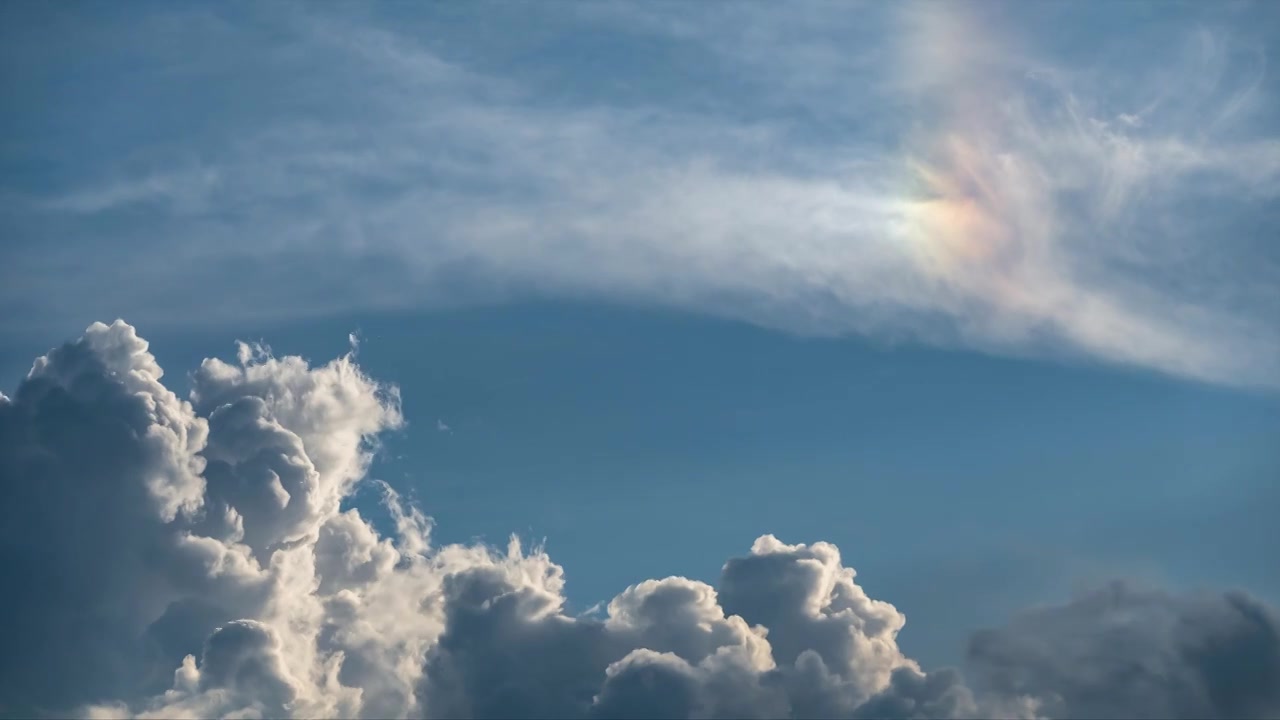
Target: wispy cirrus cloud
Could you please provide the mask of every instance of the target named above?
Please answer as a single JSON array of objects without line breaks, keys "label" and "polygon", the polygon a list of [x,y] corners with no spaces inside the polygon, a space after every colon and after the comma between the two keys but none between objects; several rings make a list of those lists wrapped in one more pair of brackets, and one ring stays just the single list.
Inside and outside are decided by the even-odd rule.
[{"label": "wispy cirrus cloud", "polygon": [[[855,333],[1005,353],[1073,356],[1234,385],[1280,384],[1280,331],[1275,328],[1280,261],[1271,242],[1280,165],[1266,44],[1248,39],[1247,16],[1192,17],[1163,25],[1145,48],[1103,74],[1090,63],[1032,51],[1045,18],[995,23],[980,5],[809,6],[802,12],[615,5],[562,11],[531,23],[528,41],[452,36],[478,26],[425,12],[395,31],[376,13],[308,7],[217,20],[216,29],[243,56],[234,63],[212,46],[182,58],[182,42],[151,46],[148,63],[183,62],[183,78],[235,107],[197,98],[185,113],[225,112],[216,132],[194,132],[188,144],[137,143],[117,158],[98,159],[52,189],[6,205],[5,224],[13,228],[12,267],[34,267],[55,232],[73,258],[123,261],[126,283],[88,278],[77,293],[38,305],[44,320],[82,312],[89,301],[111,297],[112,310],[159,322],[187,317],[163,268],[178,264],[194,269],[182,282],[213,289],[235,274],[245,290],[222,304],[222,312],[296,314],[547,294],[669,305],[806,333]],[[610,41],[639,44],[665,76],[655,81],[600,42],[577,55],[567,33],[586,29]],[[135,88],[149,108],[178,93],[172,77],[146,77]],[[10,289],[5,304],[52,287],[54,278],[37,274]]]}]

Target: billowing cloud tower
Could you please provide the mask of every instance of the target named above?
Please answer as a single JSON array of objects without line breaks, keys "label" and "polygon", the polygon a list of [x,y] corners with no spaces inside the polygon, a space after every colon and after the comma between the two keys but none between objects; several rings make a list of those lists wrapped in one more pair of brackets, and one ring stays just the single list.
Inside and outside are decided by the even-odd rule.
[{"label": "billowing cloud tower", "polygon": [[788,544],[767,534],[725,565],[716,586],[679,577],[638,582],[610,602],[603,617],[570,615],[565,609],[562,570],[540,549],[431,544],[429,519],[382,484],[389,529],[386,536],[345,501],[366,478],[380,433],[402,425],[398,391],[366,377],[351,353],[319,367],[242,344],[235,363],[207,359],[194,374],[188,401],[163,385],[163,372],[132,326],[92,325],[82,337],[39,358],[12,397],[0,396],[1,594],[0,715],[118,717],[902,717],[1273,717],[1280,712],[1280,627],[1274,610],[1240,593],[1184,596],[1117,585],[1015,618],[1007,627],[975,633],[964,670],[927,671],[902,653],[895,640],[906,619],[892,604],[868,597],[836,547],[826,543]]}]

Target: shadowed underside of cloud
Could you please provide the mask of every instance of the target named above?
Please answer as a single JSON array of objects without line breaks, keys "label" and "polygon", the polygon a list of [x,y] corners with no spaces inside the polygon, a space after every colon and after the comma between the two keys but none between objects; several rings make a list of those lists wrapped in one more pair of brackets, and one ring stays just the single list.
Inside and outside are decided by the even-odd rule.
[{"label": "shadowed underside of cloud", "polygon": [[1007,626],[974,634],[964,670],[925,670],[903,655],[895,640],[906,619],[893,605],[867,596],[833,544],[790,545],[766,534],[746,554],[728,561],[716,586],[678,577],[637,582],[611,601],[603,618],[566,613],[562,570],[540,549],[431,544],[429,519],[383,486],[394,530],[386,537],[341,501],[364,479],[379,433],[402,424],[397,392],[363,375],[351,354],[319,367],[243,345],[235,363],[207,359],[194,375],[190,400],[181,400],[162,384],[162,371],[131,325],[92,325],[82,338],[41,356],[11,398],[0,396],[0,552],[4,591],[0,596],[0,714],[113,717],[457,717],[658,718],[764,717],[927,718],[1006,717],[1273,717],[1280,712],[1280,624],[1274,610],[1241,593],[1177,595],[1119,584],[1014,618]]},{"label": "shadowed underside of cloud", "polygon": [[[13,237],[11,282],[0,289],[12,325],[65,319],[109,299],[114,310],[157,322],[188,322],[194,313],[179,300],[194,286],[221,300],[198,315],[300,314],[546,295],[665,305],[737,318],[789,331],[917,341],[1005,353],[1084,358],[1237,385],[1280,385],[1280,261],[1266,237],[1280,234],[1273,208],[1280,185],[1274,82],[1266,71],[1271,42],[1248,34],[1254,15],[1180,5],[1187,17],[1148,35],[1099,35],[1099,21],[1066,17],[1060,27],[1095,38],[1096,55],[1029,53],[1037,38],[999,31],[985,4],[835,4],[722,13],[713,5],[673,15],[648,5],[558,6],[504,41],[478,36],[465,52],[448,41],[469,26],[427,12],[392,18],[314,5],[243,14],[177,8],[130,18],[129,27],[68,23],[87,48],[135,46],[145,71],[128,75],[127,103],[166,109],[147,116],[153,135],[186,139],[141,143],[125,128],[96,128],[125,147],[54,188],[11,186],[0,209]],[[653,58],[682,68],[660,76],[661,94],[633,89],[654,79],[621,63],[606,70],[555,50],[565,37],[597,35],[620,43],[643,42]],[[78,277],[74,295],[48,292],[106,246],[123,274]],[[58,75],[60,58],[41,55],[27,39],[14,63]],[[215,106],[185,91],[193,81],[210,97],[246,97],[246,103]],[[169,267],[192,268],[177,287]]]}]

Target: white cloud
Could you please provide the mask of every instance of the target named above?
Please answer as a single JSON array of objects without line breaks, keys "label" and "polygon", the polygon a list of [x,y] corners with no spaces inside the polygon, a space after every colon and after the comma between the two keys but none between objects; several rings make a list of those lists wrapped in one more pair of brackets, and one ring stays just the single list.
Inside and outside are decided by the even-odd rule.
[{"label": "white cloud", "polygon": [[395,532],[385,538],[357,511],[340,505],[365,475],[377,435],[402,424],[397,393],[362,374],[350,354],[319,367],[242,344],[236,364],[207,359],[193,378],[192,402],[181,401],[161,384],[162,371],[132,327],[117,320],[41,357],[11,399],[0,403],[0,506],[11,510],[0,529],[5,588],[0,615],[7,641],[0,649],[0,708],[20,714],[82,712],[93,717],[514,717],[810,717],[1128,717],[1160,707],[1171,717],[1268,717],[1280,710],[1280,628],[1275,611],[1239,593],[1183,597],[1119,586],[1017,618],[1007,627],[974,635],[967,683],[955,670],[923,671],[895,643],[906,618],[890,604],[867,596],[833,544],[788,545],[767,534],[725,565],[717,586],[678,577],[638,582],[610,602],[603,618],[566,614],[563,572],[541,548],[432,545],[429,520],[383,485]]},{"label": "white cloud", "polygon": [[[1108,75],[1035,55],[1010,29],[1002,35],[971,6],[905,5],[896,10],[838,5],[799,14],[760,8],[735,19],[708,10],[676,19],[626,5],[595,9],[572,21],[649,34],[654,42],[705,50],[721,77],[755,84],[755,96],[734,116],[723,99],[709,110],[680,100],[610,103],[610,98],[544,99],[519,76],[449,58],[412,31],[393,32],[366,18],[338,17],[315,7],[271,14],[269,21],[289,42],[278,50],[250,29],[221,21],[220,41],[274,62],[261,87],[313,112],[264,111],[166,169],[155,150],[143,173],[39,201],[23,222],[55,222],[48,213],[100,215],[146,202],[163,222],[131,227],[111,252],[137,255],[122,283],[86,278],[79,295],[33,309],[71,311],[84,299],[112,297],[113,307],[159,322],[190,318],[166,269],[176,263],[203,269],[182,281],[224,295],[226,271],[240,275],[242,291],[218,304],[227,319],[268,312],[283,316],[548,294],[666,305],[724,315],[795,332],[907,339],[1008,354],[1066,355],[1244,386],[1280,384],[1280,299],[1274,290],[1280,269],[1248,231],[1230,225],[1243,213],[1261,218],[1280,190],[1280,143],[1255,118],[1273,101],[1260,78],[1266,53],[1221,27],[1175,26],[1144,64],[1106,68]],[[60,283],[72,265],[16,251],[12,262],[56,270]],[[315,270],[290,279],[252,273],[282,260]],[[194,70],[228,83],[224,59],[203,54]],[[41,292],[51,276],[33,272],[9,293]],[[881,47],[849,49],[845,36],[873,39],[870,27],[882,28]],[[322,90],[304,81],[317,66],[334,68]],[[829,118],[834,128],[815,138],[804,118]]]}]

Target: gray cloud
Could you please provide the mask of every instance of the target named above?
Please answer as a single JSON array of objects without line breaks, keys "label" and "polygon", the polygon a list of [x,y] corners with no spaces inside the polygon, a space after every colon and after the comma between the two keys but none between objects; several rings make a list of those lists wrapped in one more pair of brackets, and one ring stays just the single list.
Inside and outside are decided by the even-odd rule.
[{"label": "gray cloud", "polygon": [[1046,698],[1045,711],[1062,717],[1083,718],[1145,717],[1162,718],[1263,718],[1280,712],[1280,621],[1275,610],[1241,593],[1177,596],[1118,583],[1061,605],[1027,611],[1004,628],[976,633],[969,646],[969,668],[974,680],[999,692]]},{"label": "gray cloud", "polygon": [[902,653],[895,639],[906,618],[890,604],[867,596],[833,544],[788,545],[767,534],[747,554],[727,561],[716,586],[679,577],[641,581],[614,598],[601,618],[566,613],[563,572],[541,548],[432,545],[428,518],[382,486],[395,531],[384,537],[356,509],[341,510],[341,502],[365,476],[379,433],[402,424],[397,393],[363,375],[351,354],[320,366],[243,345],[234,363],[208,359],[194,375],[190,402],[178,398],[161,384],[162,372],[132,327],[117,320],[41,357],[12,397],[0,398],[0,496],[4,594],[0,594],[0,715],[180,717],[880,717],[907,718],[1034,717],[1274,717],[1280,709],[1280,642],[1275,610],[1239,593],[1176,595],[1118,585],[1016,617],[1005,627],[975,633],[964,670],[926,670]]}]

